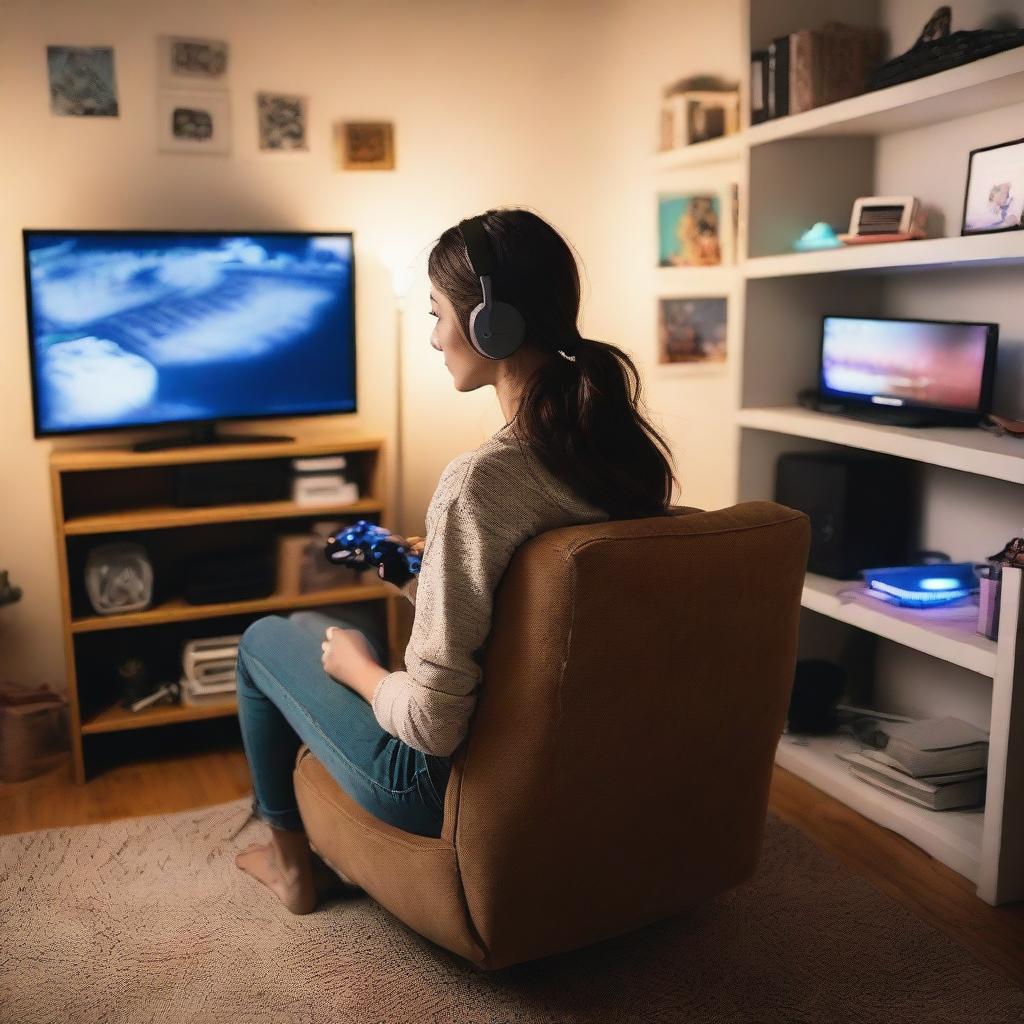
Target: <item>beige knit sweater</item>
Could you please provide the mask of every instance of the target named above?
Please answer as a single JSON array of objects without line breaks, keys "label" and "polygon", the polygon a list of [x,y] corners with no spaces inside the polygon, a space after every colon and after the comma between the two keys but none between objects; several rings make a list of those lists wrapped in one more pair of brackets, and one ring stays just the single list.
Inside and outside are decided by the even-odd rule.
[{"label": "beige knit sweater", "polygon": [[415,606],[413,628],[405,654],[405,670],[387,673],[376,686],[371,703],[376,719],[385,730],[420,751],[448,758],[466,737],[481,678],[482,654],[491,628],[493,595],[516,549],[529,538],[556,527],[607,520],[609,514],[578,497],[567,485],[552,475],[507,423],[477,449],[458,455],[444,469],[427,511],[425,540],[420,573],[402,589]]}]

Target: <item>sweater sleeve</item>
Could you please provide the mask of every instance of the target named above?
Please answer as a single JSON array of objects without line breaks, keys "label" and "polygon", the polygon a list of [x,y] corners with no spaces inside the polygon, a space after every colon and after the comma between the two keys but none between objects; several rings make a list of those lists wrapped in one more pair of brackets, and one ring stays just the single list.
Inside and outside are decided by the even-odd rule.
[{"label": "sweater sleeve", "polygon": [[371,703],[376,719],[386,731],[426,754],[450,756],[467,735],[482,671],[482,651],[491,628],[493,595],[518,544],[518,524],[502,504],[501,490],[494,488],[493,481],[470,465],[450,498],[429,522],[415,597],[415,617],[405,658],[406,670],[387,673],[377,685]]}]

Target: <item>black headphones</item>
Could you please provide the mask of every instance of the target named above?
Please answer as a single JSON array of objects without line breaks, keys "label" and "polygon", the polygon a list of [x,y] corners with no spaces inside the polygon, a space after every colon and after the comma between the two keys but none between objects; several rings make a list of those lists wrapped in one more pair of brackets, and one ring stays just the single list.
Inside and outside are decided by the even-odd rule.
[{"label": "black headphones", "polygon": [[519,349],[525,339],[525,321],[519,311],[509,303],[493,300],[492,285],[493,253],[483,223],[483,216],[477,216],[459,222],[458,226],[464,240],[471,265],[481,283],[483,300],[471,311],[469,321],[469,340],[477,352],[489,359],[504,359]]}]

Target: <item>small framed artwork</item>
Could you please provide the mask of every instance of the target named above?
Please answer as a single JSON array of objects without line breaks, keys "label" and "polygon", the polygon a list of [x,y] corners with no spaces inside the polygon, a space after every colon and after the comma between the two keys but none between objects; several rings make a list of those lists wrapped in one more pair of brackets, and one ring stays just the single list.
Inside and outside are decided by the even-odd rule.
[{"label": "small framed artwork", "polygon": [[228,45],[225,41],[164,35],[158,37],[158,61],[160,84],[164,89],[179,88],[208,91],[227,88],[228,55]]},{"label": "small framed artwork", "polygon": [[230,127],[228,94],[224,92],[191,92],[165,89],[158,94],[158,151],[169,153],[194,153],[214,155],[227,155],[230,150]]},{"label": "small framed artwork", "polygon": [[658,365],[721,366],[725,364],[727,353],[727,299],[723,297],[670,297],[662,296],[657,298],[658,312]]},{"label": "small framed artwork", "polygon": [[336,164],[340,169],[353,170],[391,170],[395,168],[393,122],[342,122],[335,126]]},{"label": "small framed artwork", "polygon": [[720,187],[706,188],[660,188],[657,193],[657,267],[706,267],[732,263],[734,241],[732,192],[728,183]]},{"label": "small framed artwork", "polygon": [[61,116],[98,116],[115,117],[120,116],[114,70],[114,52],[112,47],[77,47],[52,45],[47,47],[47,60],[51,108],[53,114]]},{"label": "small framed artwork", "polygon": [[1024,138],[1013,141],[973,150],[969,157],[961,235],[978,234],[1022,229],[1024,220]]},{"label": "small framed artwork", "polygon": [[257,104],[259,135],[259,149],[266,151],[308,151],[308,102],[304,96],[259,92],[257,96]]}]

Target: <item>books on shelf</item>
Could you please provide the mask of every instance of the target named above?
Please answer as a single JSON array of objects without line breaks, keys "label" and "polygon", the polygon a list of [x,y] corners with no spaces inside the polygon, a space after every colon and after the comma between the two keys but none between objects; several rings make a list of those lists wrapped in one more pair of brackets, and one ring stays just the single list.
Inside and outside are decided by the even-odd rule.
[{"label": "books on shelf", "polygon": [[883,747],[867,746],[855,753],[837,751],[835,755],[848,763],[851,774],[869,784],[903,799],[933,810],[946,810],[984,804],[987,773],[988,733],[960,719],[949,716],[917,720],[895,721],[880,715],[875,724],[875,737],[885,741]]},{"label": "books on shelf", "polygon": [[933,810],[945,810],[973,806],[984,802],[986,781],[986,771],[982,769],[938,775],[914,777],[862,754],[851,754],[839,751],[837,756],[850,763],[851,774],[865,782],[899,797]]},{"label": "books on shelf", "polygon": [[879,30],[833,22],[814,30],[804,29],[773,39],[766,49],[751,53],[751,124],[805,111],[866,92],[869,74],[880,64],[884,45],[884,34]]},{"label": "books on shelf", "polygon": [[987,764],[988,748],[988,733],[960,719],[948,716],[907,722],[889,722],[881,729],[889,738],[884,749],[875,751],[876,758],[915,777],[984,768]]}]

